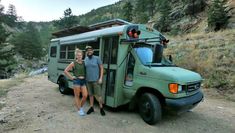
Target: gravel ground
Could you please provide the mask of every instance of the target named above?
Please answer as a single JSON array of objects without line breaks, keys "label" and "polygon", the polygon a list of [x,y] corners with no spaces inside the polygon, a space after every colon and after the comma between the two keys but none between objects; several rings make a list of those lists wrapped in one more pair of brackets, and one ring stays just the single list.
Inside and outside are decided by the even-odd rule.
[{"label": "gravel ground", "polygon": [[[12,87],[5,98],[0,98],[1,103],[5,104],[5,107],[0,110],[0,133],[27,133],[38,132],[46,133],[51,132],[62,133],[66,132],[71,133],[116,133],[124,132],[131,133],[173,133],[200,133],[204,132],[211,133],[235,133],[235,102],[228,101],[220,99],[215,99],[206,96],[204,102],[200,103],[196,108],[189,112],[179,115],[164,115],[161,122],[152,126],[145,123],[138,114],[137,112],[129,112],[122,109],[118,111],[112,111],[106,108],[106,116],[101,116],[97,107],[95,106],[96,112],[90,115],[79,117],[75,109],[72,95],[61,95],[56,84],[49,82],[46,75],[40,75],[29,78],[27,78],[20,85]],[[88,108],[88,101],[85,106],[86,111]]]}]

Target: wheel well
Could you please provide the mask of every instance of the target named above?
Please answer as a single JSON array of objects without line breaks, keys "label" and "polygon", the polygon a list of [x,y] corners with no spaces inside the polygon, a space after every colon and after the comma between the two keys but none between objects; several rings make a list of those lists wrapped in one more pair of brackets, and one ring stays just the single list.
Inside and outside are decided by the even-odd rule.
[{"label": "wheel well", "polygon": [[157,90],[152,88],[146,87],[141,87],[143,88],[139,88],[135,95],[135,101],[137,101],[137,98],[140,98],[142,94],[146,93],[150,93],[156,96],[159,100],[162,106],[166,105],[165,104],[165,97]]},{"label": "wheel well", "polygon": [[59,82],[60,78],[65,77],[64,75],[60,75],[57,81],[57,84],[59,84]]}]

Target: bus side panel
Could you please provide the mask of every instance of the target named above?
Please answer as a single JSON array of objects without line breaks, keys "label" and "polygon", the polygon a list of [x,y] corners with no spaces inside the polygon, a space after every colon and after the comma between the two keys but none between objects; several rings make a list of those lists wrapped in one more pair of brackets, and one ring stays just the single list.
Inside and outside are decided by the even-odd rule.
[{"label": "bus side panel", "polygon": [[59,56],[59,41],[54,41],[50,43],[49,51],[48,60],[48,79],[53,82],[56,83],[57,83],[58,76],[57,69],[57,63]]}]

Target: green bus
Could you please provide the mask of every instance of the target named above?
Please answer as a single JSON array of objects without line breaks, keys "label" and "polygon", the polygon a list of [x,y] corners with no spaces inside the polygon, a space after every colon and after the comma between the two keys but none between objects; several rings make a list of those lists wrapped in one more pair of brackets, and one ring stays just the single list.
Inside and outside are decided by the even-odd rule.
[{"label": "green bus", "polygon": [[130,109],[138,108],[140,115],[145,122],[149,124],[155,124],[161,120],[163,111],[172,111],[178,113],[184,112],[190,110],[203,100],[203,94],[201,90],[202,77],[198,73],[187,70],[173,64],[171,58],[166,58],[163,54],[167,44],[166,38],[158,31],[145,25],[128,23],[121,25],[90,30],[85,31],[82,33],[60,37],[51,40],[49,51],[48,68],[48,79],[53,82],[59,84],[59,91],[63,94],[67,94],[72,86],[73,85],[71,80],[67,78],[63,72],[65,68],[70,62],[74,60],[74,52],[76,48],[84,50],[87,45],[92,46],[94,50],[94,54],[100,57],[103,62],[104,70],[104,77],[102,87],[104,102],[105,105],[113,108],[116,108],[122,105],[129,105]]}]

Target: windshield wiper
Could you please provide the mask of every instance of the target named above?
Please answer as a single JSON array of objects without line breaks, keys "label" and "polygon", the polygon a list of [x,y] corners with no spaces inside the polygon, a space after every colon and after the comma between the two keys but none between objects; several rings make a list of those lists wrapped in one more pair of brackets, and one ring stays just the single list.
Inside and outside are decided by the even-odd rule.
[{"label": "windshield wiper", "polygon": [[151,64],[151,66],[164,67],[176,67],[176,65],[172,65],[160,64]]}]

